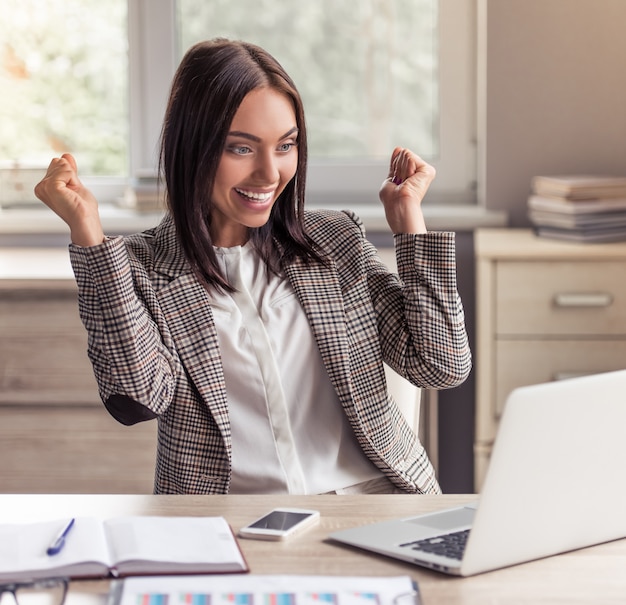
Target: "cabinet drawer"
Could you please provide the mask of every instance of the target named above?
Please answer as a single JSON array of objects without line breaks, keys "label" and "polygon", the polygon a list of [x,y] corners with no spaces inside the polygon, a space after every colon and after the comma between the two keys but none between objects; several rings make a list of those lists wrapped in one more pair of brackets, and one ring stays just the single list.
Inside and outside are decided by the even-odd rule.
[{"label": "cabinet drawer", "polygon": [[547,382],[578,375],[620,370],[626,368],[626,340],[518,340],[501,340],[496,342],[496,357],[498,361],[497,371],[494,376],[496,401],[495,413],[498,418],[502,411],[507,395],[516,387]]},{"label": "cabinet drawer", "polygon": [[33,404],[70,405],[91,403],[97,406],[101,405],[91,364],[87,355],[87,333],[79,318],[75,288],[47,289],[23,286],[10,290],[0,290],[0,403],[15,404]]},{"label": "cabinet drawer", "polygon": [[64,405],[88,404],[101,405],[93,370],[87,355],[86,334],[84,330],[79,334],[68,333],[62,337],[52,337],[45,333],[36,338],[32,337],[9,337],[0,339],[0,404],[8,403]]},{"label": "cabinet drawer", "polygon": [[68,333],[78,333],[85,334],[85,330],[80,319],[78,310],[77,293],[74,289],[62,289],[54,290],[34,287],[28,288],[22,287],[9,290],[0,289],[0,333],[1,337],[16,336],[31,336],[35,337],[43,333],[57,336],[61,338]]},{"label": "cabinet drawer", "polygon": [[520,262],[504,261],[496,264],[496,334],[501,335],[583,335],[626,334],[626,263],[616,261],[604,262],[564,261]]},{"label": "cabinet drawer", "polygon": [[156,420],[129,427],[117,423],[103,408],[76,408],[70,409],[2,406],[0,413],[0,493],[152,493],[156,450]]}]

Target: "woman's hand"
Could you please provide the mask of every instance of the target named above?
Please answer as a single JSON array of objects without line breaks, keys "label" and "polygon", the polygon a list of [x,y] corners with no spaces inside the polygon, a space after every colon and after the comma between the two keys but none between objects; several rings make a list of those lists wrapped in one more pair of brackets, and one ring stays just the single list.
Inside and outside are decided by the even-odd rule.
[{"label": "woman's hand", "polygon": [[71,239],[73,243],[85,247],[103,243],[104,235],[99,215],[97,201],[88,189],[83,186],[78,177],[76,161],[71,154],[66,154],[52,160],[44,177],[34,188],[35,195],[60,217],[70,227]]},{"label": "woman's hand", "polygon": [[392,154],[389,173],[380,190],[379,196],[384,206],[387,221],[393,233],[426,233],[427,231],[421,207],[422,200],[435,176],[435,169],[409,150],[397,147]]}]

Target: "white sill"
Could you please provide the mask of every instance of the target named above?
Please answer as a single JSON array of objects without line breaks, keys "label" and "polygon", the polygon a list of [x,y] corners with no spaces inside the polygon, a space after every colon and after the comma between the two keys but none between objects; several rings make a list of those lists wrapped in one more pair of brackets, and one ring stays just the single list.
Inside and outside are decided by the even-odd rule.
[{"label": "white sill", "polygon": [[[489,211],[478,205],[423,205],[423,211],[427,228],[431,231],[472,231],[477,228],[490,227],[506,227],[508,223],[508,217],[506,213],[501,211]],[[389,233],[389,228],[385,219],[382,206],[370,205],[351,208],[362,220],[368,232],[376,232]]]},{"label": "white sill", "polygon": [[[490,211],[476,205],[424,205],[424,214],[429,231],[469,231],[482,227],[502,227],[507,225],[507,213]],[[64,222],[50,210],[44,207],[0,209],[0,236],[28,236],[32,243],[32,236],[43,235],[68,235],[68,229]],[[160,221],[162,214],[158,212],[142,212],[111,206],[101,205],[100,212],[105,232],[110,235],[135,233],[153,227]],[[373,204],[349,206],[362,219],[368,232],[388,233],[389,229],[385,220],[382,206]],[[310,203],[310,209],[321,207]],[[339,209],[344,209],[340,206],[335,207]]]},{"label": "white sill", "polygon": [[[24,235],[69,234],[68,227],[59,217],[46,207],[42,206],[30,206],[23,208],[10,208],[0,209],[0,235]],[[99,206],[101,219],[106,232],[112,234],[127,234],[144,230],[158,223],[161,217],[161,212],[140,212],[111,205],[103,205]]]}]

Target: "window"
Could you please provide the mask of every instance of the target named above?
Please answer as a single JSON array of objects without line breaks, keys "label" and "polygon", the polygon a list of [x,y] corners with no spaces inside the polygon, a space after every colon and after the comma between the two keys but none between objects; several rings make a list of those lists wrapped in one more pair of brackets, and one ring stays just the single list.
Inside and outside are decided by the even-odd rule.
[{"label": "window", "polygon": [[473,67],[473,0],[317,0],[309,3],[290,0],[53,0],[4,0],[0,32],[0,85],[10,93],[0,96],[0,161],[40,162],[69,149],[78,156],[82,174],[97,175],[97,179],[83,179],[101,199],[115,199],[127,178],[154,174],[158,155],[158,141],[171,79],[183,52],[195,41],[221,35],[246,39],[263,45],[283,63],[303,94],[309,128],[310,151],[309,202],[328,204],[377,202],[377,190],[386,173],[388,157],[394,145],[409,146],[437,167],[438,175],[428,198],[461,203],[473,200],[475,175]]},{"label": "window", "polygon": [[309,133],[309,155],[316,160],[385,160],[395,144],[413,147],[432,159],[438,155],[438,105],[437,0],[317,0],[313,2],[295,2],[291,0],[177,0],[177,49],[179,59],[193,43],[216,35],[249,41],[258,44],[273,54],[294,79],[304,101]]},{"label": "window", "polygon": [[37,0],[3,0],[0,24],[0,106],[0,161],[5,165],[47,165],[52,156],[67,151],[75,152],[85,174],[118,176],[127,176],[128,120],[126,0],[50,0],[44,3]]}]

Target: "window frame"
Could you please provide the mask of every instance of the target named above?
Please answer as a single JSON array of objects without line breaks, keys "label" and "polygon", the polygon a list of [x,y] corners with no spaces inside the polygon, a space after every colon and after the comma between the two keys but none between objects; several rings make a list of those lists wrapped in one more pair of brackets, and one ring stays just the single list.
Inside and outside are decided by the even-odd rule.
[{"label": "window frame", "polygon": [[[426,203],[476,204],[476,179],[477,161],[476,138],[475,67],[476,63],[475,38],[476,9],[474,0],[439,0],[439,37],[440,77],[439,88],[440,116],[438,124],[440,139],[440,156],[430,160],[437,169],[437,176],[429,191]],[[158,143],[170,85],[177,65],[176,50],[176,0],[128,0],[129,72],[129,109],[130,129],[129,172],[131,179],[154,175],[158,162]],[[377,191],[387,172],[385,162],[332,162],[309,160],[308,203],[312,205],[330,205],[378,203]]]}]

